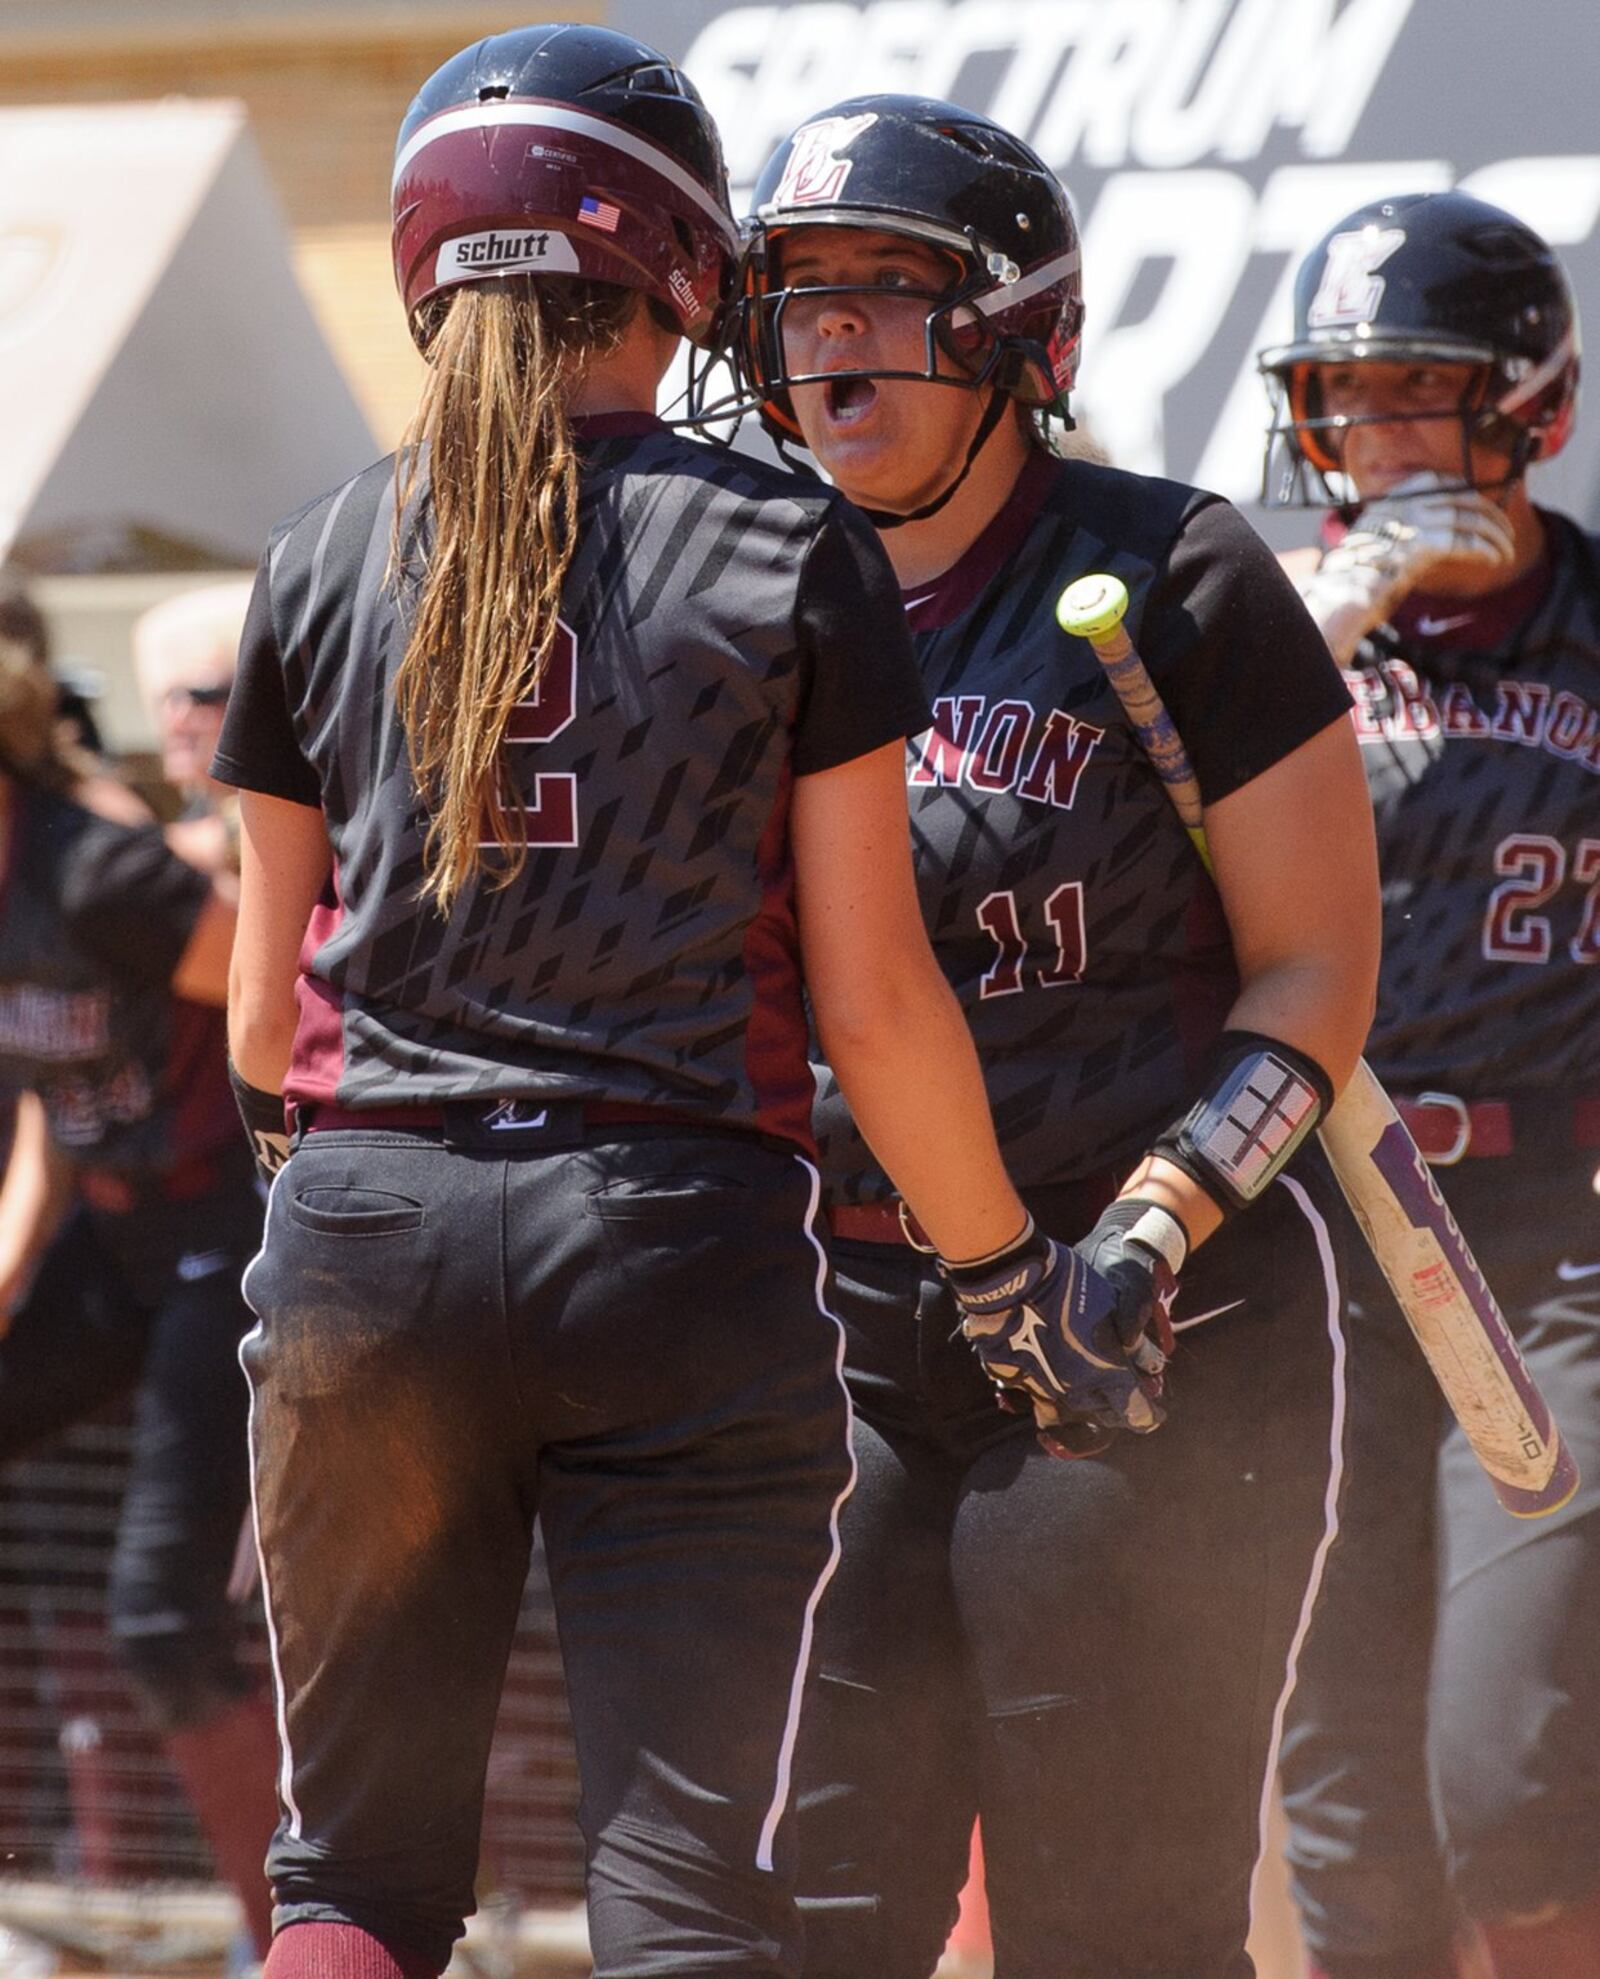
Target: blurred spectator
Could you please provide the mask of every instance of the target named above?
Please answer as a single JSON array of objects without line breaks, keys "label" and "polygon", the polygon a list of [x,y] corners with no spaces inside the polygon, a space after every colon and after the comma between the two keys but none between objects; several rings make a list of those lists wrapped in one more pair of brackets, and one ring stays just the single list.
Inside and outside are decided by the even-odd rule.
[{"label": "blurred spectator", "polygon": [[248,1493],[245,1386],[235,1356],[249,1319],[238,1285],[259,1242],[262,1207],[227,1085],[222,1011],[234,915],[215,881],[174,855],[152,824],[125,822],[130,796],[64,735],[36,621],[8,586],[0,642],[0,1091],[17,1095],[16,1135],[0,1192],[0,1462],[20,1454],[121,1393],[135,1392],[135,1444],[111,1574],[109,1617],[118,1649],[188,1792],[220,1868],[238,1890],[258,1951],[271,1930],[262,1858],[277,1815],[272,1712],[238,1659],[237,1617],[226,1591]]},{"label": "blurred spectator", "polygon": [[150,815],[143,802],[118,779],[105,759],[91,703],[90,683],[80,676],[65,682],[52,665],[51,643],[45,618],[16,574],[0,569],[0,649],[4,649],[8,716],[13,744],[36,752],[33,764],[17,763],[14,767],[25,772],[51,756],[69,774],[80,800],[104,815],[129,825],[147,822]]},{"label": "blurred spectator", "polygon": [[251,588],[246,580],[183,592],[146,611],[133,628],[135,673],[158,736],[164,777],[184,800],[185,810],[168,837],[175,850],[205,872],[238,871],[238,808],[236,795],[210,778],[209,770],[233,678],[239,641]]}]

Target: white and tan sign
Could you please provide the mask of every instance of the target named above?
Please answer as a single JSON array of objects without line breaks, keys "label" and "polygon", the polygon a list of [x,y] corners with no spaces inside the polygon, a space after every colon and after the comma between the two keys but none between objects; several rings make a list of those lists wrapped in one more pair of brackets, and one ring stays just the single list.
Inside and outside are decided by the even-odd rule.
[{"label": "white and tan sign", "polygon": [[372,458],[374,442],[295,281],[284,227],[237,103],[162,102],[0,110],[0,503],[0,557],[29,532],[102,524],[141,525],[249,564],[273,520]]}]

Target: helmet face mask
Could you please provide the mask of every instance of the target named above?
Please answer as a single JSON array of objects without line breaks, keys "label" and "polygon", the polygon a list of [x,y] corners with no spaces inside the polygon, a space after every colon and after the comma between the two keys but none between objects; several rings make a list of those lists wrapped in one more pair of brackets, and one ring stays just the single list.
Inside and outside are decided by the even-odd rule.
[{"label": "helmet face mask", "polygon": [[[976,280],[952,257],[952,281],[942,288],[891,288],[869,283],[802,283],[765,286],[757,273],[761,254],[781,253],[782,235],[765,239],[757,253],[746,257],[743,292],[736,310],[741,374],[765,383],[760,408],[764,421],[790,440],[802,438],[790,395],[795,388],[860,380],[917,382],[970,391],[990,382],[1003,358],[1002,346],[986,320],[973,306],[989,285],[987,278]],[[918,368],[893,368],[882,365],[805,372],[791,369],[786,343],[786,327],[830,299],[859,298],[873,312],[898,314],[905,324],[916,313],[923,360]]]},{"label": "helmet face mask", "polygon": [[392,193],[394,271],[413,337],[425,351],[444,296],[457,285],[516,276],[560,276],[610,284],[646,294],[691,342],[709,348],[720,334],[738,249],[717,132],[693,87],[663,56],[634,39],[598,27],[522,28],[478,42],[444,64],[421,88],[400,128]]},{"label": "helmet face mask", "polygon": [[[1363,426],[1455,422],[1461,440],[1453,478],[1445,473],[1440,485],[1494,493],[1519,481],[1532,462],[1553,457],[1566,442],[1575,412],[1580,367],[1576,310],[1566,276],[1547,244],[1511,216],[1462,192],[1378,201],[1340,221],[1302,263],[1295,285],[1295,340],[1261,352],[1257,361],[1273,404],[1262,481],[1266,507],[1357,506],[1362,496],[1345,467],[1350,434]],[[1329,372],[1366,366],[1468,368],[1462,393],[1448,408],[1328,411],[1323,387]]]},{"label": "helmet face mask", "polygon": [[[1347,462],[1350,440],[1365,427],[1450,428],[1455,441],[1447,467],[1440,457],[1432,468],[1440,491],[1498,491],[1519,478],[1527,466],[1527,434],[1497,415],[1488,401],[1492,366],[1455,351],[1448,356],[1411,348],[1401,352],[1374,352],[1360,359],[1341,353],[1292,361],[1266,376],[1272,411],[1268,437],[1266,484],[1279,493],[1267,506],[1356,506],[1363,498]],[[1357,373],[1366,362],[1387,366],[1471,365],[1449,404],[1423,409],[1328,410],[1326,374],[1336,371]],[[1483,457],[1491,450],[1497,457],[1491,465]],[[1342,395],[1359,402],[1359,390]],[[1430,445],[1425,448],[1432,455],[1443,454]]]},{"label": "helmet face mask", "polygon": [[[831,371],[825,377],[905,380],[975,391],[986,387],[1070,426],[1066,398],[1075,377],[1083,310],[1077,230],[1069,202],[1058,181],[1026,146],[983,117],[933,99],[886,95],[853,99],[807,121],[781,146],[758,180],[730,336],[730,354],[742,401],[780,441],[800,437],[790,393],[796,385],[822,382],[825,374],[791,372],[782,335],[785,320],[801,298],[832,294],[897,295],[924,305],[922,368]],[[939,291],[783,284],[783,242],[797,231],[830,227],[902,236],[949,258],[952,280]]]}]

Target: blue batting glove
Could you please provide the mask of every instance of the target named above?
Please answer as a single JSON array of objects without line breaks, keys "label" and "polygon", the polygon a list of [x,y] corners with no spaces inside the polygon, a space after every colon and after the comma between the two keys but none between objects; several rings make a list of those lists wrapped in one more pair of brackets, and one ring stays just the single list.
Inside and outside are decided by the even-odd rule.
[{"label": "blue batting glove", "polygon": [[1002,1250],[984,1258],[940,1265],[963,1312],[962,1328],[991,1378],[1008,1398],[1026,1396],[1045,1447],[1055,1455],[1079,1455],[1098,1445],[1084,1428],[1150,1433],[1164,1420],[1159,1398],[1165,1356],[1141,1331],[1125,1341],[1118,1331],[1119,1319],[1126,1325],[1127,1303],[1115,1287],[1074,1253],[1038,1232],[1031,1219],[1021,1236]]}]

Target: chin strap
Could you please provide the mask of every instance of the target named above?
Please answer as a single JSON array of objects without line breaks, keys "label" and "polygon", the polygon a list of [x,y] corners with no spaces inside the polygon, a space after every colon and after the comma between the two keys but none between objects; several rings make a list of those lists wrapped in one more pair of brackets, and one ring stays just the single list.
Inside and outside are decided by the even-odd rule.
[{"label": "chin strap", "polygon": [[928,518],[942,510],[966,480],[979,454],[998,424],[1010,400],[1009,395],[995,388],[974,435],[959,473],[937,497],[912,512],[901,513],[857,505],[870,522],[880,530],[886,530]]}]

